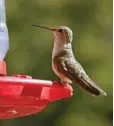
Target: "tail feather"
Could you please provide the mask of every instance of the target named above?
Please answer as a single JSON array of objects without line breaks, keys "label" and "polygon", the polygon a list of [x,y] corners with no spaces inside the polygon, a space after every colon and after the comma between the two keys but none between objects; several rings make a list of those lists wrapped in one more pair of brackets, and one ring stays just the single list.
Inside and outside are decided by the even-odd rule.
[{"label": "tail feather", "polygon": [[96,96],[102,95],[107,96],[106,92],[104,91],[97,85],[91,80],[88,81],[80,78],[79,77],[78,82],[80,87],[91,93]]}]

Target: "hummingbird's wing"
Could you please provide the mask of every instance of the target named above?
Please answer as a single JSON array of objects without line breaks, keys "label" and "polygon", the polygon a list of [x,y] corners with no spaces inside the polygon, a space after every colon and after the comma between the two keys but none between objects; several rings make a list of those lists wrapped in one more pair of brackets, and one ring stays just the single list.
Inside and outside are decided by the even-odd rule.
[{"label": "hummingbird's wing", "polygon": [[57,55],[54,59],[54,61],[59,72],[61,72],[65,76],[77,84],[82,88],[91,93],[94,95],[98,96],[99,95],[106,95],[106,93],[97,85],[91,80],[85,72],[82,66],[75,60],[74,55],[69,55],[71,56],[66,55],[68,56],[62,56],[64,57],[58,56]]}]

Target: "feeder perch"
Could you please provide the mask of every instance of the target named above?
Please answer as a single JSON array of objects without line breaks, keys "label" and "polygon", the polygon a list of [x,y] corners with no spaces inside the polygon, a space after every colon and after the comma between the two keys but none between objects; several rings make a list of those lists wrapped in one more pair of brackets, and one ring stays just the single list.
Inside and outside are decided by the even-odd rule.
[{"label": "feeder perch", "polygon": [[58,82],[49,81],[36,79],[32,79],[32,77],[25,75],[20,75],[6,76],[6,64],[4,61],[0,61],[0,101],[0,119],[5,119],[18,117],[25,116],[33,114],[40,112],[46,108],[48,104],[49,103],[53,101],[59,100],[63,98],[67,98],[72,96],[72,90],[71,86],[67,85],[66,87],[63,86]]}]

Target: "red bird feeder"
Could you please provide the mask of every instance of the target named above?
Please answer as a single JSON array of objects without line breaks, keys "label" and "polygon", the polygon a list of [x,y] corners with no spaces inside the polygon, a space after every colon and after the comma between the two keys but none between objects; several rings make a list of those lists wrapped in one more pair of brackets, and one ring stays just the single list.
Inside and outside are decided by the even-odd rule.
[{"label": "red bird feeder", "polygon": [[25,116],[33,114],[40,112],[46,108],[49,102],[50,102],[62,99],[63,98],[67,98],[72,96],[72,90],[71,86],[67,85],[66,87],[63,86],[58,82],[49,81],[36,79],[32,79],[32,77],[25,75],[20,75],[6,76],[7,72],[6,71],[6,64],[4,61],[0,61],[0,119],[5,119],[18,117]]}]

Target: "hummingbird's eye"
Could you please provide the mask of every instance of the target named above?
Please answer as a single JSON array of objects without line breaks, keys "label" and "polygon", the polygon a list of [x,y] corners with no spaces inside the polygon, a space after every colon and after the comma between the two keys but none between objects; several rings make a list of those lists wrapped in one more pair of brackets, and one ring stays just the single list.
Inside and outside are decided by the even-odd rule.
[{"label": "hummingbird's eye", "polygon": [[58,32],[62,33],[63,31],[63,29],[58,29]]}]

